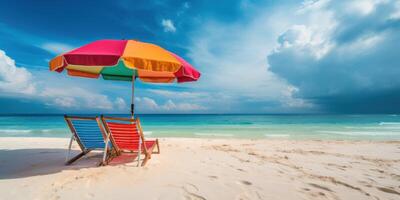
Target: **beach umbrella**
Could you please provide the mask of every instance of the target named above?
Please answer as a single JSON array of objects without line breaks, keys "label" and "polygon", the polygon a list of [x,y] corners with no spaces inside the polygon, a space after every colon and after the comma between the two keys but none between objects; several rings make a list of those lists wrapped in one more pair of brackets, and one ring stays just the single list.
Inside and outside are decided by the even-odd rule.
[{"label": "beach umbrella", "polygon": [[101,77],[105,80],[132,81],[132,87],[131,114],[133,117],[134,111],[134,89],[135,79],[137,78],[144,82],[157,83],[171,83],[175,81],[179,83],[197,81],[201,74],[192,66],[182,58],[175,54],[154,44],[142,42],[135,40],[98,40],[63,54],[57,56],[49,62],[50,70],[60,72],[66,70],[68,75],[73,76],[98,79],[97,78]]}]

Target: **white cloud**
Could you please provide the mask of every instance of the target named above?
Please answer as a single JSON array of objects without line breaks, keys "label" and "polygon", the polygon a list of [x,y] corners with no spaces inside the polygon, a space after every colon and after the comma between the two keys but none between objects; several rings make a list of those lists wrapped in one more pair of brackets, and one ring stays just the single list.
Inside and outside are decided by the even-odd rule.
[{"label": "white cloud", "polygon": [[139,109],[148,110],[157,110],[159,107],[157,103],[152,99],[147,97],[136,97],[135,100],[138,105],[139,105]]},{"label": "white cloud", "polygon": [[[55,106],[59,106],[67,108],[72,108],[77,106],[78,105],[79,105],[75,98],[66,96],[67,97],[52,97],[50,98],[54,98],[53,102]],[[51,103],[47,103],[47,105],[52,105]]]},{"label": "white cloud", "polygon": [[36,89],[35,85],[32,81],[32,74],[25,68],[21,67],[17,67],[14,60],[7,56],[4,51],[0,50],[0,92],[4,95],[18,95],[31,94],[35,93]]},{"label": "white cloud", "polygon": [[158,95],[168,98],[172,98],[177,99],[175,98],[182,99],[194,99],[207,98],[208,94],[207,93],[199,92],[194,92],[176,91],[167,90],[155,89],[148,89],[147,91],[152,93]]},{"label": "white cloud", "polygon": [[119,113],[121,112],[128,113],[129,109],[126,105],[126,103],[123,98],[116,96],[115,98],[111,98],[107,93],[102,91],[110,84],[103,84],[97,80],[93,80],[73,77],[66,76],[65,74],[58,74],[51,72],[41,72],[43,73],[36,72],[34,80],[38,88],[38,93],[29,97],[42,102],[49,106],[62,110],[67,110],[70,112],[95,111],[105,111],[109,113]]},{"label": "white cloud", "polygon": [[169,111],[195,111],[206,110],[206,108],[202,106],[196,104],[186,103],[181,103],[177,104],[172,101],[173,100],[168,100],[165,104],[160,107],[163,109]]},{"label": "white cloud", "polygon": [[350,13],[354,13],[362,15],[367,15],[373,12],[377,3],[379,3],[379,1],[375,0],[358,0],[354,1],[349,1],[346,5],[347,10],[346,11]]},{"label": "white cloud", "polygon": [[278,41],[280,45],[278,49],[275,49],[275,52],[285,48],[291,48],[295,47],[301,49],[305,49],[309,50],[312,55],[317,59],[322,57],[334,46],[326,39],[327,35],[321,33],[324,33],[324,30],[312,30],[311,28],[304,25],[294,25],[291,27],[278,38]]},{"label": "white cloud", "polygon": [[38,95],[41,97],[50,105],[56,106],[60,106],[68,108],[83,108],[105,110],[110,110],[115,109],[114,104],[110,101],[106,95],[98,94],[89,91],[78,87],[59,88],[53,87],[47,87]]},{"label": "white cloud", "polygon": [[160,105],[153,99],[148,97],[135,97],[135,102],[138,106],[136,107],[139,112],[146,113],[158,112],[165,113],[176,113],[187,112],[198,111],[207,110],[207,108],[203,106],[192,103],[176,103],[169,99],[164,104]]},{"label": "white cloud", "polygon": [[127,110],[128,108],[126,103],[124,99],[120,97],[117,97],[114,103],[117,110],[122,110],[120,111],[124,110]]},{"label": "white cloud", "polygon": [[174,25],[173,21],[170,19],[162,19],[161,24],[163,26],[164,32],[176,32],[176,27]]},{"label": "white cloud", "polygon": [[70,51],[75,48],[74,47],[70,45],[61,43],[53,42],[49,42],[45,43],[42,43],[40,47],[45,50],[49,52],[54,54],[58,54],[65,53]]}]

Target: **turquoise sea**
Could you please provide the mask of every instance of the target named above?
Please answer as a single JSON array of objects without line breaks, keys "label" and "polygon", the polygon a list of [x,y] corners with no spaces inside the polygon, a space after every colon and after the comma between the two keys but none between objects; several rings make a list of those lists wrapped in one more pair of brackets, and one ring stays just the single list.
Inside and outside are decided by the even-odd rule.
[{"label": "turquoise sea", "polygon": [[[273,138],[296,139],[338,139],[361,140],[400,140],[400,115],[210,115],[182,115],[139,115],[146,135],[153,137],[179,137],[202,138]],[[22,115],[4,116],[0,116],[0,137],[69,137],[70,133],[67,127],[62,115]]]}]

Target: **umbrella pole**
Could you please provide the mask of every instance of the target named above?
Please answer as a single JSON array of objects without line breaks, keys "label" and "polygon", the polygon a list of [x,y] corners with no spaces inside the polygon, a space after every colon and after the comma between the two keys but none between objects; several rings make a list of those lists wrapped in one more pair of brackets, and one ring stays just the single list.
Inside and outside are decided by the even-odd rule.
[{"label": "umbrella pole", "polygon": [[131,104],[131,117],[133,120],[134,116],[134,88],[135,78],[135,74],[133,74],[132,77],[132,89]]},{"label": "umbrella pole", "polygon": [[[132,88],[131,105],[131,118],[134,119],[134,88],[135,78],[135,74],[133,74],[132,77]],[[141,148],[141,139],[139,136],[139,147],[138,156],[137,158],[138,162],[137,166],[139,167],[140,166],[140,162]],[[134,123],[133,121],[132,123]]]}]

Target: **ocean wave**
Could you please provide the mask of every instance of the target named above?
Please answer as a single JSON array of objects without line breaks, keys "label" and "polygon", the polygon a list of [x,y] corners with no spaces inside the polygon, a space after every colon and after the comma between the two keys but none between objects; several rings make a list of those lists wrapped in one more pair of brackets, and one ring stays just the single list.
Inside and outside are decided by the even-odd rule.
[{"label": "ocean wave", "polygon": [[378,130],[383,129],[387,130],[394,129],[400,129],[400,126],[367,126],[361,127],[363,126],[358,127],[354,126],[347,126],[343,128],[350,129],[365,129]]},{"label": "ocean wave", "polygon": [[288,134],[266,134],[263,136],[267,137],[278,138],[287,138],[291,136]]},{"label": "ocean wave", "polygon": [[22,133],[29,134],[33,134],[48,133],[52,133],[67,132],[66,130],[58,129],[0,129],[0,133],[7,134],[24,134]]},{"label": "ocean wave", "polygon": [[232,137],[235,135],[231,134],[215,133],[194,133],[194,135],[201,136],[207,136],[222,137]]},{"label": "ocean wave", "polygon": [[400,122],[380,122],[379,125],[400,125]]},{"label": "ocean wave", "polygon": [[322,133],[326,133],[342,135],[357,136],[363,135],[370,136],[375,136],[400,135],[400,132],[386,131],[385,132],[381,131],[335,131],[321,130],[323,131],[318,131],[316,132]]},{"label": "ocean wave", "polygon": [[0,129],[0,133],[31,133],[32,131],[33,130],[25,129],[2,129],[1,131]]},{"label": "ocean wave", "polygon": [[143,131],[143,134],[146,135],[152,135],[153,132],[151,131]]}]

